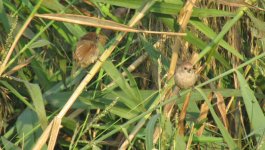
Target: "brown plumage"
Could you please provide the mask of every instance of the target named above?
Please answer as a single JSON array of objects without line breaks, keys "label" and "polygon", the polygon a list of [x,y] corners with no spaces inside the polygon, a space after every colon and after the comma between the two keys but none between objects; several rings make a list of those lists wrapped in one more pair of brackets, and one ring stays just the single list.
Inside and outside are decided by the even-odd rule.
[{"label": "brown plumage", "polygon": [[182,89],[186,89],[191,87],[196,83],[198,75],[196,74],[192,64],[189,62],[185,62],[177,66],[177,68],[175,74],[175,81],[177,86]]},{"label": "brown plumage", "polygon": [[98,57],[100,52],[99,51],[99,45],[103,46],[104,48],[107,38],[107,37],[103,35],[97,34],[94,32],[89,32],[82,37],[81,37],[77,44],[76,49],[74,54],[74,58],[80,66],[84,68],[91,64],[92,63],[94,63]]}]

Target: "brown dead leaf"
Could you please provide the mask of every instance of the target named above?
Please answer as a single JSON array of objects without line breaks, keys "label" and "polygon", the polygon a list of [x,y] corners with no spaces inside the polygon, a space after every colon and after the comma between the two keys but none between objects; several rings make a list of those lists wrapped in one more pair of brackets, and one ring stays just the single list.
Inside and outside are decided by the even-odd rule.
[{"label": "brown dead leaf", "polygon": [[217,99],[217,106],[219,111],[225,127],[226,127],[227,130],[228,128],[228,122],[226,110],[226,106],[224,100],[224,98],[220,92],[215,92],[215,95]]},{"label": "brown dead leaf", "polygon": [[[206,102],[204,102],[201,106],[200,111],[200,115],[198,119],[198,122],[202,122],[201,121],[206,119],[209,111],[209,108]],[[203,124],[197,132],[197,136],[201,136],[204,130],[205,126],[205,124]],[[211,101],[213,97],[213,95],[211,92],[208,97],[209,101]]]}]

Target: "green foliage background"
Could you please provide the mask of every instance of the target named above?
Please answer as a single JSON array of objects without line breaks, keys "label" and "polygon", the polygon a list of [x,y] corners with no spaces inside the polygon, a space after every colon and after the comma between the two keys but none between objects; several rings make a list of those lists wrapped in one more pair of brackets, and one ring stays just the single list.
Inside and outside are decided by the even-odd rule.
[{"label": "green foliage background", "polygon": [[[189,138],[193,139],[189,149],[264,149],[264,130],[265,126],[264,107],[265,90],[264,65],[264,50],[265,32],[264,11],[256,8],[265,8],[265,2],[261,1],[252,2],[254,8],[240,1],[235,3],[231,2],[225,5],[212,1],[204,0],[196,3],[184,39],[189,45],[189,52],[197,52],[201,61],[197,63],[205,66],[201,73],[200,80],[192,92],[191,102],[188,109],[186,120],[188,128],[184,137],[178,135],[176,118],[171,122],[165,120],[162,114],[162,107],[170,101],[177,100],[180,109],[186,94],[190,89],[181,91],[180,97],[176,96],[166,99],[164,103],[158,102],[165,93],[165,88],[170,88],[171,84],[167,86],[156,86],[165,83],[164,73],[168,71],[171,54],[171,40],[167,40],[160,49],[156,49],[153,45],[163,36],[154,34],[129,33],[118,46],[72,107],[62,122],[63,127],[60,132],[55,149],[107,149],[111,147],[116,149],[131,132],[137,124],[145,118],[146,122],[129,146],[130,149],[185,149]],[[0,146],[4,149],[31,149],[49,122],[60,110],[92,66],[85,69],[78,68],[72,58],[78,39],[87,32],[101,31],[99,29],[69,23],[46,20],[34,17],[18,42],[5,71],[0,79],[0,129],[1,137]],[[91,0],[92,5],[77,0],[69,1],[44,0],[37,10],[38,14],[54,13],[59,14],[78,14],[82,15],[88,12],[97,18],[112,20],[126,25],[133,14],[145,4],[142,0]],[[0,0],[0,21],[1,63],[5,59],[14,38],[30,15],[37,7],[37,1]],[[185,2],[178,0],[157,0],[136,28],[159,31],[178,31],[177,17]],[[207,97],[210,92],[220,92],[224,97],[229,125],[228,131],[224,126],[216,105],[216,101],[210,102]],[[202,136],[194,135],[202,123],[196,121],[200,113],[200,105],[205,101],[211,110],[205,122],[206,126]],[[126,68],[146,51],[149,57],[134,72],[129,73]],[[153,133],[157,123],[161,126],[164,132],[155,145],[153,143]],[[122,18],[115,16],[112,11],[119,7],[128,8],[128,14]],[[107,45],[111,45],[116,35],[112,34]],[[127,72],[127,77],[122,76],[123,71]],[[196,130],[190,130],[193,125]],[[106,86],[113,82],[112,86]],[[179,55],[183,55],[180,50]],[[161,76],[157,76],[158,71]]]}]

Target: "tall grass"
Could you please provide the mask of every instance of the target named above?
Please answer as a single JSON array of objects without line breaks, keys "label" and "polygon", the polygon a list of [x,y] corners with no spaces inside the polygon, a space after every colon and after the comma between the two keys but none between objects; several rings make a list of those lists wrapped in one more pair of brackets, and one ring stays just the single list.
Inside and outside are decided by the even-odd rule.
[{"label": "tall grass", "polygon": [[[174,88],[174,80],[167,77],[169,70],[175,37],[158,34],[136,33],[132,29],[171,32],[178,32],[180,26],[178,22],[180,12],[188,1],[117,0],[65,1],[48,0],[40,1],[14,1],[2,0],[0,4],[0,39],[1,43],[0,96],[0,148],[5,149],[32,149],[43,134],[50,126],[67,102],[88,76],[90,79],[81,91],[78,97],[62,116],[61,125],[56,142],[55,149],[192,149],[264,149],[264,131],[265,127],[264,106],[265,75],[264,48],[264,4],[261,0],[250,4],[242,2],[220,1],[198,1],[193,5],[192,12],[185,31],[186,36],[179,36],[181,49],[177,52],[179,62],[192,56],[192,53],[199,53],[194,65],[198,68],[202,67],[199,80],[194,88],[183,90],[177,95],[172,95],[169,91]],[[108,43],[105,48],[100,48],[104,59],[86,68],[80,68],[73,59],[73,55],[78,39],[88,32],[106,33],[110,31],[110,25],[105,24],[108,19],[127,26],[120,26],[132,32],[112,31],[108,36]],[[40,14],[62,14],[58,17],[65,19],[66,14],[80,15],[98,18],[99,22],[83,21],[94,24],[89,26],[77,24],[78,16],[71,21],[64,22],[51,19],[44,19]],[[179,119],[187,93],[191,93],[190,101],[185,118],[184,135],[180,134]],[[164,114],[163,109],[165,105],[173,102],[177,102],[169,119]],[[44,141],[44,149],[48,148],[48,142]]]}]

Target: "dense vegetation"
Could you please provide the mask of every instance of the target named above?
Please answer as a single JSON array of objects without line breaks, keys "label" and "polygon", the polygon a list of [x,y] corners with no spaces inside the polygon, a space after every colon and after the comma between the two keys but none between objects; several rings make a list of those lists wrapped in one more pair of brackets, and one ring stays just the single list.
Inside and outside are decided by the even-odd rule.
[{"label": "dense vegetation", "polygon": [[[0,5],[0,40],[1,44],[0,93],[0,149],[31,149],[44,144],[43,148],[56,149],[207,149],[265,149],[265,118],[264,113],[265,85],[265,61],[264,56],[265,28],[264,15],[265,1],[253,1],[249,3],[241,1],[203,1],[157,0],[67,0],[63,1],[51,0],[30,1],[8,0],[1,0]],[[105,34],[108,38],[105,47],[99,46],[102,55],[97,62],[82,69],[73,58],[78,40],[88,32],[94,32],[100,34]],[[182,89],[179,94],[172,94],[175,85],[172,76],[176,63],[194,58],[193,62],[200,76],[195,87],[188,89]],[[164,112],[164,106],[173,102],[177,103],[171,112]],[[172,32],[184,32],[186,36],[173,36]],[[155,31],[166,32],[162,34],[145,33],[149,31]],[[51,131],[45,139],[43,131]]]}]

